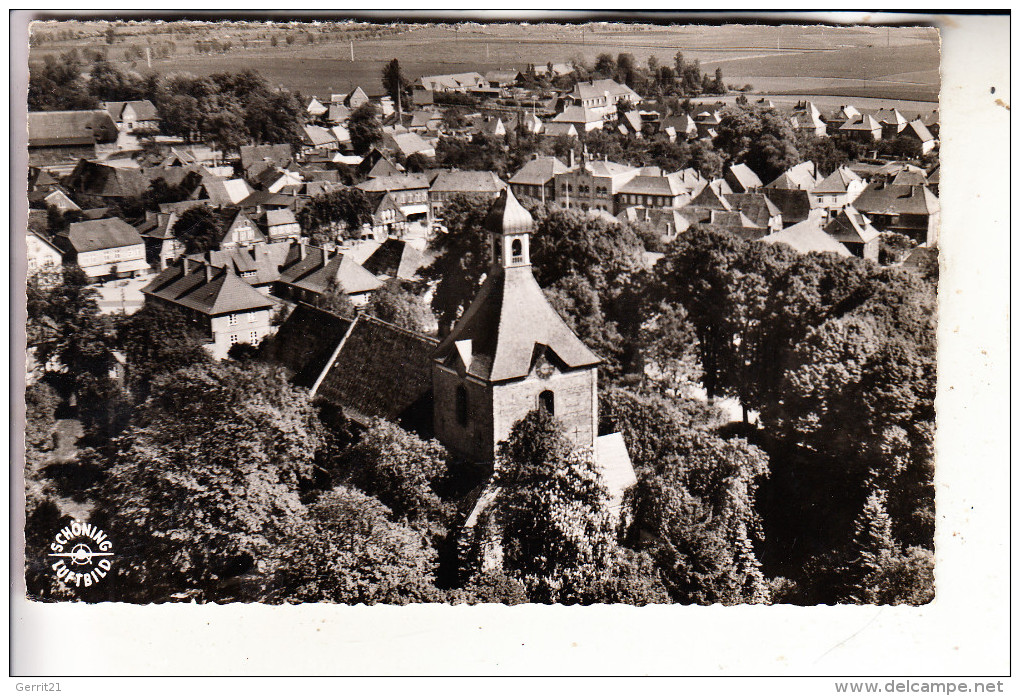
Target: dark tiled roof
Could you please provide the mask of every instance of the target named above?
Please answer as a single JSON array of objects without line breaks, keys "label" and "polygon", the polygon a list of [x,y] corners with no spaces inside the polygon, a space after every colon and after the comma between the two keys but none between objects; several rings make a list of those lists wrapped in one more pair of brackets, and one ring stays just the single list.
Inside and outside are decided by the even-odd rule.
[{"label": "dark tiled roof", "polygon": [[353,321],[304,303],[299,303],[279,328],[268,346],[269,358],[280,363],[293,373],[293,381],[300,386],[311,388],[325,369],[337,348],[350,328]]},{"label": "dark tiled roof", "polygon": [[114,120],[118,121],[122,120],[122,114],[126,105],[131,105],[135,112],[138,120],[151,121],[159,119],[159,114],[152,102],[148,100],[133,100],[135,101],[113,102],[107,102],[105,105],[107,111]]},{"label": "dark tiled roof", "polygon": [[431,184],[431,191],[454,193],[497,193],[507,186],[495,173],[488,171],[442,171]]},{"label": "dark tiled roof", "polygon": [[286,166],[293,160],[292,147],[288,144],[276,144],[274,145],[242,146],[240,150],[241,165],[244,170],[248,170],[253,164],[267,160],[277,166]]},{"label": "dark tiled roof", "polygon": [[317,294],[325,293],[331,278],[335,278],[348,295],[368,292],[377,289],[382,285],[381,281],[355,261],[348,254],[334,253],[330,256],[327,251],[319,247],[307,246],[305,258],[293,260],[293,251],[280,275],[280,282],[292,286]]},{"label": "dark tiled roof", "polygon": [[120,218],[109,218],[72,223],[67,230],[67,239],[76,252],[81,253],[142,244],[143,240],[136,229]]},{"label": "dark tiled roof", "polygon": [[755,224],[763,227],[767,227],[771,219],[782,214],[781,210],[762,193],[745,193],[741,194],[727,194],[723,196],[733,209],[742,213]]},{"label": "dark tiled roof", "polygon": [[892,184],[884,185],[879,181],[868,186],[854,202],[855,207],[866,214],[894,214],[929,215],[940,210],[938,198],[924,186],[904,186]]},{"label": "dark tiled roof", "polygon": [[510,184],[543,185],[549,182],[557,174],[569,171],[568,167],[556,157],[544,156],[530,160],[516,173],[510,179]]},{"label": "dark tiled roof", "polygon": [[548,302],[527,265],[498,270],[487,278],[472,304],[437,351],[437,359],[448,364],[460,356],[457,343],[470,340],[470,364],[465,367],[469,374],[485,380],[500,381],[528,376],[537,352],[544,346],[569,368],[596,366],[601,360],[567,326]]},{"label": "dark tiled roof", "polygon": [[844,243],[867,243],[878,237],[879,233],[870,223],[868,219],[852,206],[848,205],[844,208],[825,225],[825,231],[837,241]]},{"label": "dark tiled roof", "polygon": [[118,130],[109,113],[104,110],[85,110],[81,111],[56,111],[32,112],[28,114],[28,139],[29,147],[83,145],[114,142],[118,136]]},{"label": "dark tiled roof", "polygon": [[404,241],[391,238],[387,238],[362,264],[365,269],[377,276],[387,276],[404,280],[411,280],[416,278],[418,269],[423,265],[423,254]]},{"label": "dark tiled roof", "polygon": [[807,219],[810,214],[811,202],[808,192],[804,190],[768,189],[764,191],[770,201],[778,207],[782,214],[784,225],[790,225]]},{"label": "dark tiled roof", "polygon": [[391,191],[421,189],[427,189],[429,186],[427,179],[419,175],[409,174],[400,174],[389,176],[373,178],[360,183],[355,186],[365,192],[376,191]]},{"label": "dark tiled roof", "polygon": [[133,168],[121,168],[90,161],[82,160],[75,167],[68,179],[68,184],[73,191],[91,195],[115,197],[132,197],[141,195],[149,186],[150,180],[141,169]]},{"label": "dark tiled roof", "polygon": [[[206,265],[184,261],[165,270],[142,289],[143,294],[154,296],[162,300],[212,316],[272,307],[274,302],[227,269],[213,269],[208,279]],[[184,272],[186,262],[189,266],[189,272]]]},{"label": "dark tiled roof", "polygon": [[314,394],[339,407],[353,420],[364,423],[375,417],[398,420],[429,397],[432,384],[432,356],[437,340],[392,325],[367,315],[358,315],[335,355],[315,385]]}]

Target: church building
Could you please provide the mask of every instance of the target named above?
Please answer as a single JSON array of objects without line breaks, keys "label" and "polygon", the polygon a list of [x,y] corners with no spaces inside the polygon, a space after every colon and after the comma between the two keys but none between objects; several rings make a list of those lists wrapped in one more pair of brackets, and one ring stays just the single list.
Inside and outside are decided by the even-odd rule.
[{"label": "church building", "polygon": [[448,449],[477,462],[493,462],[499,443],[507,438],[514,424],[536,408],[543,408],[560,421],[576,447],[591,450],[610,491],[614,508],[618,508],[625,489],[637,481],[621,434],[598,436],[598,366],[601,361],[569,328],[546,299],[532,272],[529,245],[535,221],[509,189],[504,189],[486,216],[484,226],[491,236],[492,266],[476,298],[435,352],[433,367],[434,434]]}]

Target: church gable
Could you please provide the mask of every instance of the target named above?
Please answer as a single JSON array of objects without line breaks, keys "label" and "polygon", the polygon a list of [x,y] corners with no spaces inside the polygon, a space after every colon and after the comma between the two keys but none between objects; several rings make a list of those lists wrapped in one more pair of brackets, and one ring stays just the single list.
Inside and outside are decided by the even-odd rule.
[{"label": "church gable", "polygon": [[538,343],[534,347],[529,376],[540,379],[547,379],[555,375],[565,373],[569,368],[563,360],[548,346]]}]

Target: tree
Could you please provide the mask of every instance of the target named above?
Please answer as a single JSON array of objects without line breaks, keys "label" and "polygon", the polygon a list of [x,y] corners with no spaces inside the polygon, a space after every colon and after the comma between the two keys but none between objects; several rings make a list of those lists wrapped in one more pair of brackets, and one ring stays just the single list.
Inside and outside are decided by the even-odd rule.
[{"label": "tree", "polygon": [[676,602],[707,604],[763,603],[769,600],[768,589],[753,546],[762,539],[761,525],[754,503],[758,482],[768,474],[768,459],[764,452],[740,439],[723,440],[707,433],[690,431],[673,441],[670,453],[658,463],[653,474],[641,477],[632,495],[634,522],[632,535],[639,530],[652,540],[643,545],[656,561],[669,594]]},{"label": "tree", "polygon": [[347,318],[354,318],[358,311],[337,277],[333,276],[328,280],[323,293],[315,296],[312,305]]},{"label": "tree", "polygon": [[116,529],[120,555],[108,584],[110,595],[120,600],[157,601],[188,597],[203,601],[238,599],[256,600],[264,594],[264,577],[272,571],[274,550],[304,524],[298,489],[313,478],[313,465],[325,438],[306,395],[289,384],[281,370],[253,364],[218,363],[195,366],[154,378],[150,396],[94,493],[98,508],[92,520],[102,528]]},{"label": "tree", "polygon": [[410,95],[410,84],[403,76],[401,68],[398,59],[394,58],[382,69],[382,81],[384,89],[389,96],[393,99],[394,103],[404,105],[408,104],[408,98]]},{"label": "tree", "polygon": [[725,111],[717,128],[717,135],[713,141],[716,149],[725,154],[728,163],[745,163],[767,182],[801,161],[801,156],[797,148],[797,138],[788,120],[774,110],[755,107],[732,107]]},{"label": "tree", "polygon": [[119,328],[117,342],[126,354],[129,368],[128,372],[133,398],[140,404],[147,396],[154,376],[209,362],[211,358],[202,346],[207,341],[194,325],[190,318],[179,309],[147,302],[140,310],[129,317]]},{"label": "tree", "polygon": [[420,297],[405,289],[398,284],[388,283],[374,293],[364,309],[366,313],[402,328],[421,333],[427,333],[434,329],[435,320],[428,306]]},{"label": "tree", "polygon": [[605,361],[600,367],[604,370],[604,374],[618,374],[622,367],[621,363],[626,347],[615,322],[608,320],[602,308],[601,300],[589,281],[583,277],[572,273],[545,290],[546,298],[572,331]]},{"label": "tree", "polygon": [[505,572],[523,582],[532,601],[551,603],[574,600],[581,587],[587,584],[607,566],[614,544],[608,507],[609,495],[589,452],[574,452],[558,421],[541,409],[537,409],[515,424],[507,440],[500,444],[494,482],[498,490],[492,513],[501,538]]},{"label": "tree", "polygon": [[324,232],[327,236],[336,238],[340,232],[347,238],[360,238],[362,226],[371,222],[373,209],[369,200],[362,190],[352,187],[344,187],[310,198],[298,213],[299,224],[306,234],[313,235]]},{"label": "tree", "polygon": [[354,110],[349,117],[348,130],[354,151],[358,154],[365,154],[375,145],[382,141],[382,130],[376,114],[375,107],[367,103]]},{"label": "tree", "polygon": [[174,236],[185,244],[185,249],[187,254],[201,253],[218,247],[230,221],[224,211],[214,209],[206,204],[189,208],[181,214],[173,229]]},{"label": "tree", "polygon": [[378,499],[391,510],[394,521],[405,521],[420,529],[443,533],[453,513],[453,508],[439,497],[448,468],[446,450],[435,440],[426,441],[390,422],[376,419],[357,443],[343,453],[338,464],[337,476],[347,485],[353,485]]},{"label": "tree", "polygon": [[393,513],[379,501],[356,490],[340,487],[323,494],[307,508],[311,527],[296,529],[301,533],[291,536],[282,551],[273,580],[271,600],[287,602],[334,602],[352,604],[398,604],[439,601],[440,595],[434,584],[434,570],[437,564],[436,553],[419,532],[393,521]]},{"label": "tree", "polygon": [[429,246],[435,255],[434,261],[420,272],[426,280],[437,282],[431,304],[439,323],[440,335],[445,336],[476,294],[491,263],[490,236],[482,227],[490,202],[486,199],[467,196],[454,196],[444,204],[444,229],[434,234]]}]

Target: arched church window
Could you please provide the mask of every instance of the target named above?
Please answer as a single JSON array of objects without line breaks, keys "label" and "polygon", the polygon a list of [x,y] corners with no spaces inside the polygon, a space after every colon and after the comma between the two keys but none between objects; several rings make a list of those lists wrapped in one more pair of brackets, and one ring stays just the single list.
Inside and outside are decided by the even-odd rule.
[{"label": "arched church window", "polygon": [[551,416],[555,415],[555,402],[554,393],[550,390],[545,390],[539,394],[539,404],[541,409]]},{"label": "arched church window", "polygon": [[523,247],[521,239],[513,239],[511,246],[512,261],[515,263],[523,262]]},{"label": "arched church window", "polygon": [[459,425],[466,427],[468,423],[468,397],[466,388],[462,385],[458,385],[456,389],[455,400],[455,406],[456,418]]}]

